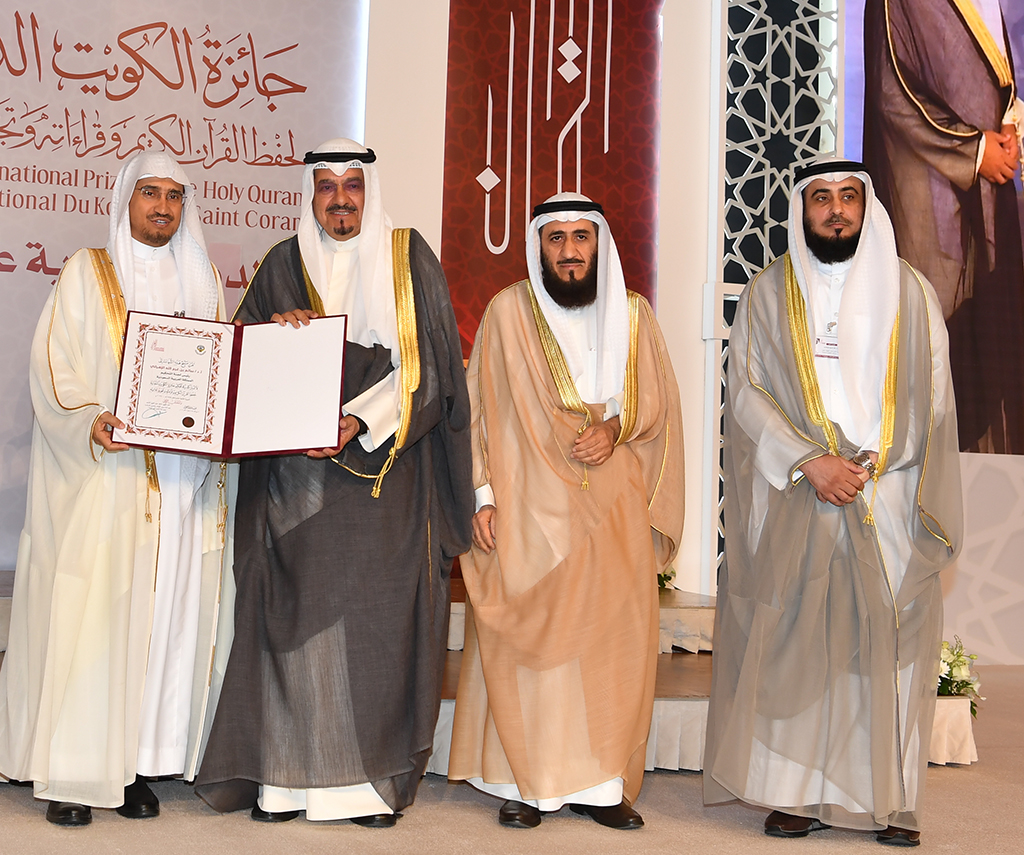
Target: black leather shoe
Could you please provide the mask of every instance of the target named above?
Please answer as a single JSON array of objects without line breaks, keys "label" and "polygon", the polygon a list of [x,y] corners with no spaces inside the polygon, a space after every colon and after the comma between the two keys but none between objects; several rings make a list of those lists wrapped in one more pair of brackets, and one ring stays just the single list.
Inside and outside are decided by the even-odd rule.
[{"label": "black leather shoe", "polygon": [[374,828],[388,828],[396,826],[398,817],[402,815],[393,813],[391,814],[379,814],[350,818],[352,822],[363,827]]},{"label": "black leather shoe", "polygon": [[124,789],[124,804],[116,809],[116,812],[123,817],[131,819],[141,819],[158,817],[160,811],[159,801],[144,779],[137,776],[134,782]]},{"label": "black leather shoe", "polygon": [[770,836],[794,838],[807,836],[810,832],[829,829],[831,827],[826,825],[816,818],[797,816],[784,813],[780,811],[772,811],[765,819],[765,833]]},{"label": "black leather shoe", "polygon": [[34,787],[34,781],[30,780],[24,781],[13,779],[7,779],[7,783],[13,786],[20,787]]},{"label": "black leather shoe", "polygon": [[536,828],[541,822],[541,812],[537,808],[515,800],[506,800],[499,810],[498,815],[499,823],[505,826],[519,828]]},{"label": "black leather shoe", "polygon": [[601,825],[611,828],[625,830],[643,827],[644,823],[640,815],[623,801],[617,806],[599,806],[579,804],[570,804],[570,809],[575,813],[582,815],[588,815]]},{"label": "black leather shoe", "polygon": [[251,819],[258,821],[272,823],[286,822],[297,818],[299,814],[299,810],[272,813],[262,810],[257,803],[253,807],[251,813]]},{"label": "black leather shoe", "polygon": [[91,807],[75,803],[67,802],[49,801],[46,813],[47,822],[64,827],[76,827],[88,825],[92,822]]},{"label": "black leather shoe", "polygon": [[887,828],[876,833],[876,839],[879,843],[898,846],[912,847],[920,845],[920,832],[893,826],[888,826]]}]

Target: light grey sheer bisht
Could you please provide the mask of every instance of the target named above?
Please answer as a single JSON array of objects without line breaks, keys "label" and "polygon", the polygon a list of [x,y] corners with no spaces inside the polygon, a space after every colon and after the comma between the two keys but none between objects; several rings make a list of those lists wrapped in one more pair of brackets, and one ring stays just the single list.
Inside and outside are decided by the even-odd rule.
[{"label": "light grey sheer bisht", "polygon": [[[900,264],[895,384],[888,393],[893,439],[884,470],[854,503],[842,508],[820,502],[798,468],[830,447],[823,424],[811,421],[805,396],[816,374],[797,365],[783,258],[758,275],[743,294],[731,336],[725,435],[727,560],[721,572],[715,634],[715,663],[705,758],[705,799],[710,804],[735,798],[848,827],[877,828],[891,824],[916,830],[933,712],[942,622],[939,570],[953,558],[961,543],[962,513],[955,415],[943,333],[931,287],[906,264]],[[842,457],[857,451],[838,424],[830,423]],[[764,474],[781,466],[788,477],[775,487]]]}]

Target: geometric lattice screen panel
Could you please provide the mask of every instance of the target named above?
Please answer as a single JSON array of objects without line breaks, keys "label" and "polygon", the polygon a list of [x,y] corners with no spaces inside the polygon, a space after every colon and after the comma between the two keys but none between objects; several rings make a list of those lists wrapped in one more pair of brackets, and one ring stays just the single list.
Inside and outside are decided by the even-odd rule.
[{"label": "geometric lattice screen panel", "polygon": [[[726,11],[727,40],[725,86],[725,121],[724,232],[722,282],[735,284],[738,292],[757,272],[786,251],[789,190],[793,167],[836,150],[838,106],[838,0],[728,0]],[[722,339],[718,391],[719,417],[716,421],[719,442],[716,567],[724,557],[724,521],[721,440],[721,408],[724,404],[728,343]],[[731,324],[736,302],[735,298],[723,300],[720,329]]]},{"label": "geometric lattice screen panel", "polygon": [[837,131],[838,0],[731,0],[727,10],[726,120],[724,282],[743,283],[786,250],[786,228],[791,167],[836,149]]}]

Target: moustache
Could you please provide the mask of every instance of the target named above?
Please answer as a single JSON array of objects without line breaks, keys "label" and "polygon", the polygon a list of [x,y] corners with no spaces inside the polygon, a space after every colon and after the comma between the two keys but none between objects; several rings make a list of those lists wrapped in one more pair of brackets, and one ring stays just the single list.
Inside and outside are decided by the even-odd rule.
[{"label": "moustache", "polygon": [[352,205],[345,205],[336,204],[328,206],[326,210],[327,213],[332,213],[342,211],[350,213],[357,213],[357,208]]}]

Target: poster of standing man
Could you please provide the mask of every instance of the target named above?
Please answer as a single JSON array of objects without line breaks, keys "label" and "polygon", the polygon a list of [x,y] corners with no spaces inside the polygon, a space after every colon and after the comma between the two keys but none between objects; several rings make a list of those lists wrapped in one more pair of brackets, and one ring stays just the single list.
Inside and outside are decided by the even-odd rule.
[{"label": "poster of standing man", "polygon": [[[1024,105],[1017,97],[1010,32],[1020,41],[1023,12],[1005,18],[998,0],[865,0],[863,21],[864,65],[863,158],[873,177],[878,197],[892,217],[899,254],[933,283],[941,303],[950,337],[950,359],[956,394],[961,452],[1024,453],[1024,261],[1022,257],[1019,178]],[[856,12],[847,8],[848,21]]]}]

